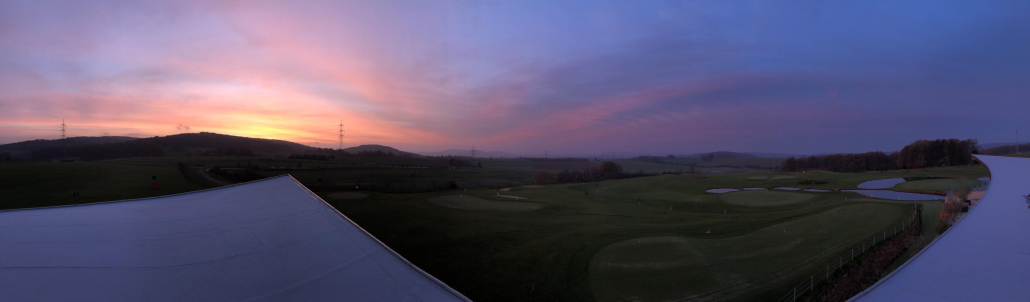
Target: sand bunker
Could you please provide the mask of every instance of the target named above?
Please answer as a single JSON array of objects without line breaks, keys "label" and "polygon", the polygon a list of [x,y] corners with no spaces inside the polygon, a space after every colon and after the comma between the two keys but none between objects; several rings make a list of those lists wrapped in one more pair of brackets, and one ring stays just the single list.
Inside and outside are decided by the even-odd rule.
[{"label": "sand bunker", "polygon": [[326,195],[328,198],[333,199],[354,200],[363,198],[368,197],[368,194],[361,192],[333,192],[335,193],[330,193]]},{"label": "sand bunker", "polygon": [[500,201],[489,200],[471,196],[451,195],[443,196],[429,198],[428,201],[440,206],[458,209],[469,210],[498,211],[530,211],[537,210],[543,207],[542,204],[530,202]]}]

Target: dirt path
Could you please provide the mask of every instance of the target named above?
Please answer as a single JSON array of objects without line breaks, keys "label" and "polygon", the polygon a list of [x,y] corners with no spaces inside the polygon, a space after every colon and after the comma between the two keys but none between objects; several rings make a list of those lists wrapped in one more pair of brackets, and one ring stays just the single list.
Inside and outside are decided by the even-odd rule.
[{"label": "dirt path", "polygon": [[208,174],[205,170],[205,168],[202,168],[197,170],[200,174],[208,180],[220,186],[230,185],[231,183],[214,178]]},{"label": "dirt path", "polygon": [[519,200],[528,199],[530,198],[517,196],[511,195],[501,195],[499,194],[494,196],[498,197],[509,198]]},{"label": "dirt path", "polygon": [[470,196],[453,195],[441,196],[429,198],[428,201],[440,206],[458,209],[469,210],[504,211],[518,212],[527,211],[533,211],[543,208],[542,204],[527,202],[501,201],[497,201]]}]

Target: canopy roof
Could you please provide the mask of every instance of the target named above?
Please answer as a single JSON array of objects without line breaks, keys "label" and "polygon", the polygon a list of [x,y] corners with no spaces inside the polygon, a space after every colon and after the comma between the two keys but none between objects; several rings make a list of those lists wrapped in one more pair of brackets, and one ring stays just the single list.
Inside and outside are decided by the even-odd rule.
[{"label": "canopy roof", "polygon": [[1030,194],[1030,159],[977,155],[979,159],[988,167],[991,173],[991,181],[985,196],[967,215],[918,254],[878,283],[851,299],[851,301],[1030,301],[1030,212],[1024,195]]},{"label": "canopy roof", "polygon": [[61,207],[0,211],[0,301],[404,301],[466,301],[465,297],[405,260],[312,193],[289,175],[214,189],[161,197]]}]

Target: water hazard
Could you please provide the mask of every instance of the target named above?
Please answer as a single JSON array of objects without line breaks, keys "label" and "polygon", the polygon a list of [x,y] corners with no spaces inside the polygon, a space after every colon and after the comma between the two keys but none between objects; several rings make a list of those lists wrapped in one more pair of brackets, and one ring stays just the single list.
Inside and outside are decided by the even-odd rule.
[{"label": "water hazard", "polygon": [[[870,197],[884,199],[908,201],[941,200],[945,197],[935,195],[927,194],[900,192],[885,190],[844,190],[841,192],[852,192],[861,194]],[[717,188],[715,189],[709,189],[705,192],[719,194],[740,191],[740,189],[734,188]],[[827,192],[831,192],[830,190],[816,189],[803,189],[805,192],[814,192],[818,193]],[[789,187],[778,187],[774,190],[798,191],[802,189]],[[766,190],[763,188],[744,188],[744,190]]]},{"label": "water hazard", "polygon": [[911,201],[934,200],[941,200],[945,197],[935,195],[914,193],[900,192],[885,190],[842,190],[845,192],[852,192],[861,194],[870,197],[885,199]]},{"label": "water hazard", "polygon": [[867,181],[862,183],[857,186],[860,189],[887,189],[892,188],[898,184],[907,181],[903,178],[891,178],[889,179],[883,179]]}]

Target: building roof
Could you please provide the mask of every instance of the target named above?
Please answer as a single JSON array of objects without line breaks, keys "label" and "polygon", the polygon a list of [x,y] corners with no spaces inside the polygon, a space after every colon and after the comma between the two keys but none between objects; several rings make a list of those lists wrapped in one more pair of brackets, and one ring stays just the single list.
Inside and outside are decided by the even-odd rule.
[{"label": "building roof", "polygon": [[[865,291],[854,297],[850,301],[1030,301],[1030,210],[1024,196],[1030,193],[1030,159],[977,155],[991,172],[991,180],[985,196],[967,215],[918,254],[892,273]],[[931,220],[923,223],[936,223]]]},{"label": "building roof", "polygon": [[289,175],[225,187],[162,197],[72,206],[0,211],[0,301],[429,301],[468,301],[465,297],[405,260],[312,193]]}]

